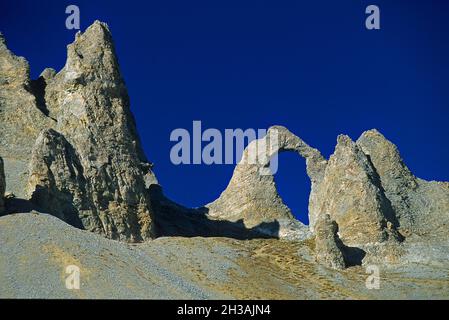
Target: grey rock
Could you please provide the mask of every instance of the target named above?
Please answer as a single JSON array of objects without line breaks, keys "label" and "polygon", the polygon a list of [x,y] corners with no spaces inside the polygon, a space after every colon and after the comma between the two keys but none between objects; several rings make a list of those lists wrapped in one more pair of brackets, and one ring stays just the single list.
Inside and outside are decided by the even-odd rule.
[{"label": "grey rock", "polygon": [[[303,242],[319,232],[317,253],[325,255],[317,260],[339,269],[340,256],[331,244],[341,242],[343,255],[351,245],[367,252],[365,261],[375,261],[384,258],[395,262],[403,253],[401,240],[423,242],[431,240],[437,243],[447,239],[449,222],[449,183],[422,180],[414,176],[403,162],[396,147],[375,130],[366,131],[355,143],[348,136],[340,136],[333,155],[327,161],[320,153],[284,127],[270,127],[267,137],[249,143],[228,185],[219,198],[202,208],[190,209],[177,204],[164,196],[152,168],[142,149],[130,109],[127,91],[120,72],[110,31],[106,24],[97,21],[83,33],[77,33],[75,41],[67,47],[67,61],[60,73],[47,67],[36,80],[30,80],[28,63],[8,50],[4,37],[0,36],[0,154],[4,160],[5,180],[0,182],[1,202],[3,198],[2,184],[6,191],[17,195],[18,199],[8,199],[14,212],[21,212],[21,200],[29,198],[38,209],[50,213],[75,226],[95,232],[110,238],[132,242],[147,240],[153,236],[179,235],[188,236],[230,236],[240,239],[251,239],[257,237],[276,237]],[[311,181],[309,204],[310,228],[296,220],[277,192],[275,181],[269,169],[271,159],[276,152],[297,152],[306,159],[307,171]],[[337,235],[334,224],[334,220],[339,229]]]},{"label": "grey rock", "polygon": [[54,121],[50,118],[39,108],[37,95],[34,91],[35,87],[29,77],[29,67],[27,61],[22,57],[15,56],[7,47],[3,36],[0,36],[0,137],[0,153],[4,160],[6,179],[7,191],[12,192],[21,198],[25,197],[25,187],[27,179],[27,174],[28,164],[31,154],[31,149],[38,135],[43,129],[54,127]]},{"label": "grey rock", "polygon": [[4,170],[4,165],[3,160],[0,156],[0,214],[2,214],[4,212],[5,208],[5,186],[6,184]]},{"label": "grey rock", "polygon": [[[151,238],[151,205],[147,190],[148,186],[158,183],[142,150],[129,104],[129,100],[124,82],[121,76],[110,31],[106,24],[97,21],[82,34],[77,34],[75,41],[68,46],[68,58],[65,66],[57,75],[53,69],[46,68],[38,79],[30,81],[28,64],[24,58],[17,57],[8,50],[2,36],[0,43],[0,131],[2,138],[0,145],[0,154],[4,155],[7,189],[23,199],[33,196],[33,201],[67,221],[112,238],[128,241],[141,241]],[[68,216],[82,219],[75,223]],[[28,176],[29,165],[33,175]]]},{"label": "grey rock", "polygon": [[[29,178],[27,187],[32,202],[38,206],[44,212],[50,213],[74,226],[102,234],[106,234],[101,220],[91,197],[90,188],[83,174],[83,169],[78,155],[74,149],[66,139],[61,134],[51,129],[42,132],[39,136],[33,149],[30,164]],[[107,225],[106,220],[104,225]]]},{"label": "grey rock", "polygon": [[[74,206],[86,228],[103,234],[110,238],[128,241],[141,241],[151,238],[151,205],[146,189],[148,184],[157,182],[141,147],[129,105],[129,100],[124,82],[120,74],[110,31],[106,24],[97,21],[82,34],[78,34],[75,41],[68,46],[68,57],[65,67],[55,76],[51,70],[45,71],[42,77],[46,80],[45,99],[49,117],[56,119],[55,129],[62,134],[67,141],[62,143],[56,142],[53,147],[61,154],[68,151],[68,146],[76,152],[76,159],[63,159],[61,163],[53,162],[54,169],[59,169],[68,163],[79,169],[79,175],[74,176],[68,172],[60,178],[59,185],[70,184],[69,192],[74,201],[67,198],[67,206]],[[43,154],[32,166],[41,167],[42,159],[53,153],[52,147],[41,151],[42,141],[38,141],[34,149],[36,155]],[[50,168],[50,176],[58,174]],[[38,186],[32,180],[30,186]]]},{"label": "grey rock", "polygon": [[346,266],[342,248],[341,242],[338,236],[338,227],[336,222],[332,220],[328,214],[324,214],[319,216],[315,226],[315,252],[317,261],[321,264],[334,269],[344,269]]},{"label": "grey rock", "polygon": [[57,73],[53,68],[45,68],[40,75],[45,81],[46,83],[50,81],[54,78]]},{"label": "grey rock", "polygon": [[426,181],[415,177],[404,163],[396,146],[388,140],[380,133],[376,130],[370,130],[363,133],[357,141],[364,153],[368,155],[379,176],[386,195],[390,201],[399,224],[399,230],[404,236],[408,236],[412,234],[432,236],[441,236],[446,237],[449,224],[449,184],[445,182]]}]

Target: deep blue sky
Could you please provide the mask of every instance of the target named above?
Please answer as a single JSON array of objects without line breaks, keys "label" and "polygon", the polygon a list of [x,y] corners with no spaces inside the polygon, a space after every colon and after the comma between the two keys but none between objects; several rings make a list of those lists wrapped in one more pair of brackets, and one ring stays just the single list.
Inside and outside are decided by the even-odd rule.
[{"label": "deep blue sky", "polygon": [[[149,160],[155,163],[155,171],[168,196],[185,205],[198,206],[215,199],[227,185],[234,168],[230,165],[173,166],[168,155],[173,144],[169,140],[170,132],[177,127],[190,129],[194,120],[201,120],[205,128],[265,128],[274,124],[284,125],[327,156],[331,155],[338,134],[345,133],[355,139],[365,130],[376,127],[398,146],[406,163],[417,176],[427,179],[449,180],[449,89],[449,1],[442,0],[336,1],[220,1],[34,1],[2,0],[0,4],[0,30],[5,34],[10,48],[30,61],[32,78],[36,78],[45,67],[62,68],[66,58],[66,45],[73,41],[75,31],[65,30],[65,6],[76,3],[81,9],[81,30],[85,29],[96,19],[107,22],[111,28],[123,75],[127,84],[140,135]],[[280,160],[280,168],[276,177],[283,199],[303,221],[307,210],[307,201],[310,184],[305,173],[305,162],[295,155],[283,154]],[[368,4],[377,4],[381,11],[381,31],[369,31],[364,28],[365,9]]]}]

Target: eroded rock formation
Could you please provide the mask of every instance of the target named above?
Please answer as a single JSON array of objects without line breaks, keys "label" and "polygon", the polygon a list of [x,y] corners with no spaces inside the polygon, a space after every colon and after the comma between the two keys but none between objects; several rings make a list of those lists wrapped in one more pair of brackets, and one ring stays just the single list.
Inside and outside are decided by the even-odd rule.
[{"label": "eroded rock formation", "polygon": [[75,42],[68,46],[68,58],[65,66],[57,75],[47,77],[45,100],[50,117],[57,120],[55,128],[66,138],[77,152],[90,199],[90,213],[83,212],[89,215],[87,227],[93,230],[102,230],[107,237],[137,241],[148,239],[151,235],[151,206],[146,190],[145,175],[153,175],[148,162],[141,148],[133,117],[129,108],[129,100],[125,85],[120,74],[118,63],[115,54],[112,38],[107,25],[97,21],[82,34],[78,32]]},{"label": "eroded rock formation", "polygon": [[[317,260],[328,266],[338,269],[342,267],[340,253],[344,255],[348,264],[359,264],[366,253],[366,261],[378,261],[383,258],[395,262],[402,252],[400,245],[404,237],[425,235],[436,239],[447,237],[447,231],[449,212],[449,193],[448,182],[428,182],[414,177],[404,164],[396,147],[375,130],[366,131],[355,143],[346,135],[340,135],[334,152],[328,160],[324,159],[318,150],[311,148],[299,138],[283,127],[272,127],[269,131],[277,130],[278,134],[278,144],[274,143],[275,148],[256,148],[259,143],[270,145],[270,135],[249,144],[243,155],[241,162],[237,165],[229,185],[219,198],[207,206],[210,216],[216,219],[235,221],[243,220],[245,224],[253,226],[264,222],[279,221],[278,237],[290,239],[302,239],[314,233],[317,243]],[[293,221],[291,211],[282,201],[277,191],[273,176],[265,171],[269,166],[269,162],[274,152],[294,151],[306,158],[307,169],[312,185],[309,201],[310,230],[306,232],[301,223],[296,222],[285,228],[285,221]],[[251,163],[247,159],[256,153],[262,161]],[[334,231],[338,224],[338,234]]]},{"label": "eroded rock formation", "polygon": [[31,201],[37,205],[44,212],[49,212],[72,225],[78,227],[100,233],[104,233],[97,213],[92,205],[92,201],[90,194],[89,186],[83,174],[83,169],[78,155],[70,143],[59,133],[52,129],[49,129],[42,132],[38,137],[32,152],[30,167],[28,186],[28,191],[31,195]]},{"label": "eroded rock formation", "polygon": [[318,262],[328,267],[335,269],[343,269],[346,267],[341,240],[338,238],[338,227],[336,222],[332,220],[328,214],[321,214],[318,218],[315,225],[315,254]]},{"label": "eroded rock formation", "polygon": [[22,57],[15,56],[7,47],[4,37],[0,34],[0,137],[0,154],[4,160],[7,190],[19,197],[25,197],[25,187],[28,176],[28,164],[30,159],[32,147],[37,137],[42,130],[53,127],[55,121],[46,116],[38,106],[38,100],[34,94],[32,82],[29,77],[29,66],[26,60]]},{"label": "eroded rock formation", "polygon": [[339,235],[345,244],[357,245],[371,243],[383,242],[392,238],[397,240],[397,235],[394,229],[394,213],[389,201],[383,192],[377,173],[367,157],[361,150],[348,136],[340,135],[337,141],[337,145],[326,166],[324,177],[318,189],[316,196],[319,200],[317,208],[319,215],[328,214],[335,220],[339,227]]},{"label": "eroded rock formation", "polygon": [[357,141],[357,143],[369,158],[378,173],[382,187],[385,191],[385,194],[391,203],[396,218],[398,222],[399,230],[406,236],[411,234],[432,236],[447,235],[449,223],[449,186],[448,182],[425,181],[414,176],[404,163],[396,146],[385,138],[383,135],[376,130],[370,130],[363,133]]},{"label": "eroded rock formation", "polygon": [[3,160],[0,156],[0,214],[2,214],[4,212],[5,208],[5,203],[4,199],[5,191],[5,185],[6,185],[5,181],[4,166]]},{"label": "eroded rock formation", "polygon": [[[74,42],[68,46],[68,57],[65,67],[57,74],[51,69],[45,69],[40,78],[34,81],[29,80],[28,65],[23,58],[17,58],[6,47],[3,40],[0,45],[1,65],[1,128],[3,136],[0,154],[5,154],[6,172],[12,173],[7,178],[11,190],[19,196],[31,199],[51,213],[63,218],[71,217],[68,222],[73,222],[73,212],[77,212],[79,221],[84,228],[103,234],[107,237],[129,241],[141,241],[151,237],[151,205],[147,192],[147,186],[156,181],[150,165],[143,153],[129,106],[129,100],[124,82],[121,77],[111,35],[106,24],[97,21],[82,34],[78,33]],[[31,160],[31,172],[28,178],[28,165]]]},{"label": "eroded rock formation", "polygon": [[[241,239],[268,237],[301,240],[315,236],[315,259],[329,267],[339,269],[352,264],[360,264],[365,252],[369,261],[383,259],[396,260],[402,251],[400,242],[413,236],[440,241],[447,238],[449,222],[449,184],[445,182],[428,182],[414,176],[403,162],[396,147],[375,130],[366,131],[355,143],[345,135],[339,136],[335,150],[328,160],[293,133],[281,126],[271,127],[265,137],[251,142],[245,150],[227,187],[218,199],[202,208],[194,209],[186,208],[166,198],[141,147],[124,82],[121,76],[110,31],[106,24],[97,21],[83,33],[78,33],[74,42],[68,46],[67,62],[60,72],[47,68],[37,80],[30,80],[28,63],[8,50],[4,38],[0,35],[0,153],[4,160],[5,177],[0,174],[0,213],[4,206],[3,197],[5,187],[24,201],[29,201],[41,211],[50,213],[75,226],[101,234],[109,238],[137,242],[156,236],[226,236]],[[269,168],[272,157],[279,152],[295,152],[306,159],[306,169],[311,182],[309,201],[309,228],[296,220],[277,192],[273,175]]]},{"label": "eroded rock formation", "polygon": [[[279,230],[271,230],[283,238],[295,238],[295,233],[305,233],[303,225],[294,219],[290,210],[283,202],[277,191],[274,179],[269,168],[272,156],[277,153],[289,151],[296,152],[306,159],[307,171],[312,183],[312,191],[322,179],[326,161],[321,155],[319,151],[311,147],[284,127],[280,126],[274,126],[269,129],[266,136],[260,139],[252,141],[244,151],[241,159],[235,169],[231,180],[226,189],[217,200],[207,205],[208,215],[214,218],[233,221],[243,219],[246,226],[253,227],[264,222],[279,221]],[[311,203],[315,202],[316,198],[310,198]],[[304,236],[297,234],[300,238]]]}]

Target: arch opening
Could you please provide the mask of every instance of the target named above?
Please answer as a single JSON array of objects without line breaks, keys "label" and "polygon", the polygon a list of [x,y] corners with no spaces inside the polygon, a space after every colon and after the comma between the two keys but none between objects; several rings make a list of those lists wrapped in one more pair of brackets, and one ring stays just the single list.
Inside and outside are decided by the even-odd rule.
[{"label": "arch opening", "polygon": [[291,211],[294,217],[305,225],[309,225],[309,216],[308,211],[309,197],[311,189],[311,182],[306,171],[306,160],[296,152],[287,151],[277,153],[278,159],[278,167],[277,171],[274,175],[277,190],[284,203]]}]

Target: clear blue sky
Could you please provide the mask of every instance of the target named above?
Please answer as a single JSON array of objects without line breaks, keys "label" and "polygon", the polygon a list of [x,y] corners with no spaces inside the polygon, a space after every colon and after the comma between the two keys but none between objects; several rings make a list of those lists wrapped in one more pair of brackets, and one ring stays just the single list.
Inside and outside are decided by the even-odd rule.
[{"label": "clear blue sky", "polygon": [[[66,58],[66,45],[73,41],[75,31],[65,30],[65,7],[71,3],[80,6],[82,31],[97,19],[108,23],[113,35],[123,75],[127,85],[142,142],[149,160],[155,163],[155,171],[168,197],[188,206],[199,206],[215,199],[227,185],[234,168],[230,165],[175,166],[170,162],[169,153],[173,143],[169,141],[170,132],[177,127],[190,129],[194,120],[201,120],[205,128],[264,128],[276,124],[284,125],[328,156],[332,153],[338,133],[345,133],[355,139],[365,130],[375,127],[397,144],[406,163],[417,176],[427,179],[449,180],[449,89],[449,1],[442,0],[336,1],[234,1],[230,0],[182,1],[37,1],[1,0],[0,5],[0,30],[5,34],[10,48],[30,61],[32,78],[36,78],[45,67],[62,68]],[[305,219],[310,184],[306,175],[304,162],[297,155],[281,155],[277,181],[284,200],[301,220]],[[369,31],[364,28],[365,9],[368,4],[377,4],[381,11],[381,31]]]}]

